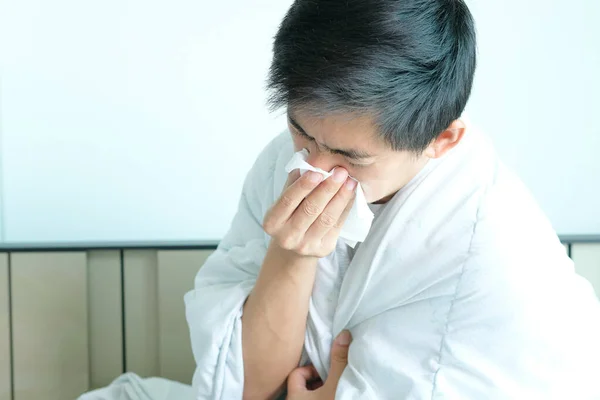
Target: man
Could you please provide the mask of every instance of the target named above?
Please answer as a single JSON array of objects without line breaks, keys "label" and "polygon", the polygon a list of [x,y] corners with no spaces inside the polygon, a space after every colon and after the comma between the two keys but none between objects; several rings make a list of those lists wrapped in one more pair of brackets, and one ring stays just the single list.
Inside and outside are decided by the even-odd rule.
[{"label": "man", "polygon": [[[186,311],[197,368],[193,379],[197,398],[234,399],[262,399],[278,397],[290,376],[290,398],[329,398],[356,399],[591,399],[600,397],[596,360],[600,358],[600,307],[590,285],[576,274],[552,228],[522,184],[498,160],[491,146],[461,115],[469,97],[476,64],[475,30],[470,12],[462,0],[296,0],[276,35],[269,83],[273,108],[287,107],[289,130],[274,140],[258,158],[245,183],[239,209],[228,234],[197,275],[194,289],[186,295]],[[339,234],[359,189],[376,215],[366,239],[353,248]],[[347,367],[328,378],[332,341],[345,329],[352,331]],[[326,180],[319,172],[284,172],[288,159],[302,149],[309,165],[334,174]],[[322,379],[326,386],[311,392],[315,379]],[[307,392],[297,392],[302,378]]]}]

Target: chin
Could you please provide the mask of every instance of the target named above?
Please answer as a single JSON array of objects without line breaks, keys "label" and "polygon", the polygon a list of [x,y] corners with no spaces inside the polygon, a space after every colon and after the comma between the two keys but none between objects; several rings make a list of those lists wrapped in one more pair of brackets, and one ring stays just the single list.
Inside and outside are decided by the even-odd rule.
[{"label": "chin", "polygon": [[374,192],[367,186],[363,185],[362,187],[367,203],[374,204],[381,203],[385,203],[392,199],[395,194],[396,194],[398,190],[396,190],[390,193],[387,190]]},{"label": "chin", "polygon": [[368,203],[379,204],[383,204],[389,202],[394,196],[397,192],[398,191],[382,196],[375,196],[371,197],[366,193],[365,192],[365,197]]},{"label": "chin", "polygon": [[379,201],[382,197],[380,193],[373,193],[363,186],[363,190],[365,197],[365,201],[366,199],[367,203],[375,203]]},{"label": "chin", "polygon": [[369,203],[376,203],[380,202],[383,198],[380,196],[375,195],[368,193],[365,192],[365,198],[368,204]]}]

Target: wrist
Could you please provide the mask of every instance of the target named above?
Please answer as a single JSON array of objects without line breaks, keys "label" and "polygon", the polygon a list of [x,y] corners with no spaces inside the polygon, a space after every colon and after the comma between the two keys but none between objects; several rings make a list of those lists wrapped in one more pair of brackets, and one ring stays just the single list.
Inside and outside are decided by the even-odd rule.
[{"label": "wrist", "polygon": [[292,268],[296,266],[303,267],[305,268],[317,265],[318,257],[314,256],[298,254],[298,253],[292,250],[288,250],[283,248],[273,241],[271,241],[267,253],[267,257],[272,258],[278,260],[278,263],[282,265],[288,266]]}]

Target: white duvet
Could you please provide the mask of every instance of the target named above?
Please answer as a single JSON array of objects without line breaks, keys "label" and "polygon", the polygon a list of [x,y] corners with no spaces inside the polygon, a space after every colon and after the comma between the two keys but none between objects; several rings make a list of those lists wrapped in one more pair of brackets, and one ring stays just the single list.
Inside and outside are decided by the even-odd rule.
[{"label": "white duvet", "polygon": [[[462,143],[445,157],[429,166],[391,200],[376,218],[365,241],[360,245],[345,274],[332,321],[324,323],[313,302],[310,309],[304,350],[323,378],[326,379],[331,341],[342,329],[350,329],[353,336],[348,365],[341,379],[336,399],[600,399],[600,305],[589,283],[575,274],[573,266],[553,229],[520,181],[499,162],[490,144],[478,133],[470,129]],[[253,287],[270,239],[260,227],[265,213],[280,194],[287,177],[283,168],[293,153],[290,133],[283,133],[264,150],[247,177],[237,214],[226,237],[196,276],[194,289],[185,295],[186,311],[197,368],[192,382],[196,399],[241,399],[244,381],[241,339],[241,319],[243,303]]]},{"label": "white duvet", "polygon": [[177,382],[155,377],[151,378],[142,378],[133,373],[125,373],[113,381],[109,386],[86,393],[80,396],[77,400],[192,400],[196,398],[192,388],[190,386]]}]

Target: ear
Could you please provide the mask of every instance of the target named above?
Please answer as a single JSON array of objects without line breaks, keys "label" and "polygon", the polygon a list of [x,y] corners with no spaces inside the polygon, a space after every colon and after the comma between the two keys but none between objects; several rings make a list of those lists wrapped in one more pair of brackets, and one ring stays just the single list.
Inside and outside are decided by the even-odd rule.
[{"label": "ear", "polygon": [[464,135],[466,127],[463,121],[459,120],[456,120],[451,123],[449,127],[440,134],[428,147],[425,151],[425,155],[430,158],[439,158],[443,156],[460,142]]}]

